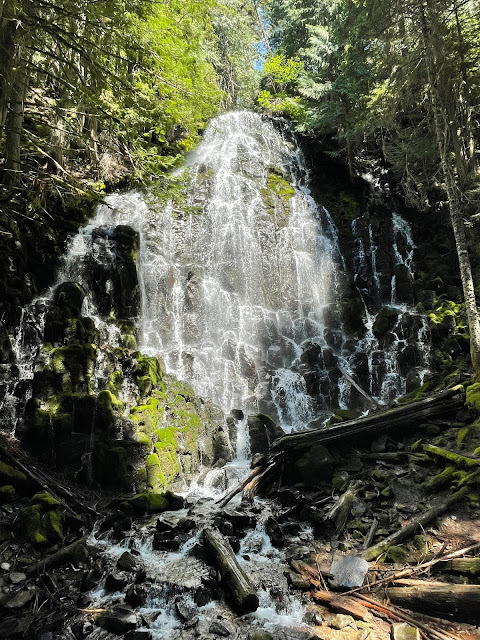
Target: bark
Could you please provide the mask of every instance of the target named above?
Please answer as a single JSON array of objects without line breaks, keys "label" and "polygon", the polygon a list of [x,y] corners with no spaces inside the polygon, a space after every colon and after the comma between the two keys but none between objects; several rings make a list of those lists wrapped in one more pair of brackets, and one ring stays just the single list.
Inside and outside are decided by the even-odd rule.
[{"label": "bark", "polygon": [[209,528],[204,530],[203,535],[204,541],[209,552],[212,558],[213,563],[220,573],[222,578],[222,586],[226,590],[226,594],[236,611],[241,615],[253,612],[257,610],[259,603],[259,599],[253,586],[249,578],[237,562],[233,551],[227,539],[223,537],[217,529]]},{"label": "bark", "polygon": [[15,39],[16,33],[16,27],[15,18],[18,12],[18,9],[16,0],[4,0],[0,20],[0,128],[4,127],[7,116],[12,83],[12,77],[16,47]]},{"label": "bark", "polygon": [[442,617],[455,616],[455,620],[467,622],[477,623],[480,618],[480,585],[466,585],[448,584],[438,585],[438,583],[430,584],[426,581],[425,584],[416,586],[398,587],[387,588],[385,592],[387,597],[395,604],[416,611],[425,612]]},{"label": "bark", "polygon": [[448,143],[449,129],[445,109],[442,104],[437,86],[438,81],[435,62],[435,54],[433,46],[429,18],[429,0],[427,0],[426,6],[421,2],[418,8],[422,41],[425,53],[424,58],[429,86],[430,100],[432,108],[434,132],[438,148],[441,168],[443,174],[458,257],[470,337],[470,348],[472,364],[475,372],[480,372],[480,326],[474,286],[459,195],[452,166],[448,154]]},{"label": "bark", "polygon": [[82,538],[62,548],[41,560],[40,562],[30,565],[24,569],[25,573],[30,576],[40,574],[45,572],[45,570],[71,560],[72,556],[81,548],[85,546],[88,536],[83,536]]},{"label": "bark", "polygon": [[14,84],[11,89],[9,108],[5,124],[5,169],[3,183],[7,186],[14,186],[18,184],[21,176],[21,149],[26,93],[28,88],[28,75],[25,62],[20,64],[15,76]]}]

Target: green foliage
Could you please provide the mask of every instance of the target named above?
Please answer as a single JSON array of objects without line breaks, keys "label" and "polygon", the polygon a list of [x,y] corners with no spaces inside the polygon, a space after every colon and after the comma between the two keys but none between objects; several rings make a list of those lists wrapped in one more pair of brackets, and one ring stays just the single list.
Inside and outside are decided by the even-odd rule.
[{"label": "green foliage", "polygon": [[[96,198],[108,185],[127,178],[149,183],[166,175],[196,143],[208,120],[223,107],[248,106],[256,90],[258,75],[254,68],[258,30],[253,4],[232,0],[173,0],[166,2],[134,0],[127,5],[121,0],[94,2],[87,0],[44,0],[40,3],[8,0],[0,7],[0,125],[0,172],[4,168],[3,183],[8,189],[19,187],[16,207],[41,212],[51,192],[64,197]],[[23,195],[30,180],[37,186],[33,194]]]}]

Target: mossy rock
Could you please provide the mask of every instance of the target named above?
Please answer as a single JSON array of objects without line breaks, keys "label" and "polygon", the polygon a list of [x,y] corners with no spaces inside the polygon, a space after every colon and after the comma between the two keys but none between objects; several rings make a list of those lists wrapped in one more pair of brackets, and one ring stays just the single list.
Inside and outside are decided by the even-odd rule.
[{"label": "mossy rock", "polygon": [[374,334],[377,339],[383,339],[387,333],[393,329],[398,321],[399,313],[398,309],[393,308],[385,305],[377,315],[372,328]]},{"label": "mossy rock", "polygon": [[62,504],[47,491],[42,491],[35,494],[31,499],[31,504],[39,504],[43,505],[45,509],[50,509],[59,507]]},{"label": "mossy rock", "polygon": [[60,503],[47,492],[43,491],[36,494],[33,497],[29,506],[20,509],[16,526],[19,533],[27,539],[32,545],[48,545],[55,544],[63,539],[63,513],[60,507]]},{"label": "mossy rock", "polygon": [[471,408],[477,410],[475,411],[480,411],[480,382],[476,382],[466,388],[466,405]]},{"label": "mossy rock", "polygon": [[95,423],[97,427],[108,432],[112,429],[123,412],[125,408],[125,403],[119,401],[111,391],[106,389],[99,392],[96,399],[97,411]]},{"label": "mossy rock", "polygon": [[130,418],[136,422],[139,426],[139,429],[149,434],[153,433],[163,421],[164,413],[164,407],[160,405],[158,398],[150,397],[145,404],[134,406],[130,411]]},{"label": "mossy rock", "polygon": [[12,466],[0,460],[0,483],[13,486],[19,493],[24,494],[28,489],[30,485],[26,475],[21,471],[16,469]]},{"label": "mossy rock", "polygon": [[154,513],[158,513],[167,510],[170,506],[168,500],[163,493],[151,491],[152,492],[143,492],[134,496],[134,497],[128,500],[128,502],[137,514]]},{"label": "mossy rock", "polygon": [[77,317],[80,315],[86,293],[82,286],[75,282],[64,282],[56,288],[54,295],[54,304],[65,312],[68,317]]},{"label": "mossy rock", "polygon": [[405,564],[408,560],[409,554],[407,550],[400,546],[392,546],[388,548],[386,555],[386,560],[395,564]]},{"label": "mossy rock", "polygon": [[397,400],[397,405],[406,405],[416,401],[420,400],[424,397],[427,392],[431,390],[432,384],[429,382],[425,382],[422,386],[403,396]]},{"label": "mossy rock", "polygon": [[15,489],[13,485],[9,484],[10,485],[6,485],[0,486],[0,502],[1,504],[5,504],[13,500],[16,494]]},{"label": "mossy rock", "polygon": [[63,391],[68,392],[91,392],[91,381],[93,376],[97,350],[95,345],[91,344],[72,344],[67,346],[54,348],[51,354],[51,360],[47,367],[56,374],[61,376],[62,386]]},{"label": "mossy rock", "polygon": [[94,477],[95,481],[102,487],[110,489],[121,490],[130,489],[131,485],[130,475],[127,468],[127,453],[122,446],[110,447],[104,443],[98,443],[94,448],[92,452],[92,462]]}]

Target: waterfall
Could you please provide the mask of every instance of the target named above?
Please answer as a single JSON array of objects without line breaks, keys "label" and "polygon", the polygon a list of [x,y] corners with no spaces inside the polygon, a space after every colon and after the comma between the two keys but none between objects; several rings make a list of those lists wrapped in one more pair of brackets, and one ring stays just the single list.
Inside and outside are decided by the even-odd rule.
[{"label": "waterfall", "polygon": [[[338,362],[365,385],[373,396],[386,403],[406,391],[405,372],[397,363],[407,346],[415,350],[416,382],[421,381],[428,366],[428,332],[426,323],[402,297],[402,279],[413,280],[413,256],[415,247],[409,225],[396,213],[390,214],[388,275],[379,264],[381,242],[373,210],[352,222],[354,281],[364,306],[365,334],[354,342],[345,333],[342,320],[346,266],[336,226],[328,211],[314,201],[308,188],[309,171],[293,136],[257,113],[233,112],[212,120],[199,147],[190,154],[178,178],[181,187],[176,195],[158,200],[150,194],[135,191],[107,196],[90,222],[72,239],[55,282],[77,281],[86,291],[83,313],[92,317],[103,344],[118,347],[120,335],[117,325],[98,306],[98,285],[92,279],[92,264],[103,279],[103,296],[112,297],[114,288],[108,269],[116,258],[110,239],[120,225],[127,225],[140,234],[137,267],[140,290],[136,320],[141,352],[162,357],[169,373],[192,384],[196,393],[220,406],[225,413],[238,408],[246,414],[260,412],[271,416],[286,432],[322,422],[333,408],[350,408],[351,385],[342,378],[336,368]],[[42,333],[46,305],[53,296],[54,287],[25,311],[14,345],[19,376],[29,386],[42,337],[25,342],[24,332]],[[107,375],[103,368],[104,355],[100,349],[95,366],[94,390],[100,390]],[[386,336],[379,338],[376,326],[386,304],[393,319]],[[19,404],[17,386],[8,389],[3,402],[3,413]],[[361,374],[363,358],[367,358],[368,380]],[[128,402],[131,393],[125,384],[120,397]]]},{"label": "waterfall", "polygon": [[199,395],[210,398],[225,411],[237,408],[250,412],[262,411],[279,420],[284,429],[301,428],[311,421],[319,407],[325,408],[324,399],[309,396],[299,367],[305,344],[312,340],[327,349],[329,342],[342,342],[342,336],[329,334],[324,312],[337,303],[340,254],[333,223],[325,210],[315,204],[305,183],[306,170],[301,155],[292,140],[258,114],[235,112],[217,118],[209,127],[199,148],[188,157],[184,172],[188,182],[188,193],[183,203],[150,208],[139,193],[110,196],[96,215],[104,225],[108,216],[119,223],[131,225],[140,231],[139,267],[141,290],[140,347],[143,352],[162,356],[170,373],[190,381]]}]

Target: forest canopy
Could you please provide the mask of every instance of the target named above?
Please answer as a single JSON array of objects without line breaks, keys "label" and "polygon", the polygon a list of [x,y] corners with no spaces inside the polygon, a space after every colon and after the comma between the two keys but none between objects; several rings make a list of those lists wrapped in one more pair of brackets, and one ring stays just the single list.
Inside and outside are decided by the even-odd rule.
[{"label": "forest canopy", "polygon": [[239,0],[171,0],[165,3],[146,0],[2,0],[0,17],[0,135],[2,199],[17,209],[40,210],[49,195],[85,194],[93,189],[102,190],[106,181],[114,184],[125,178],[148,182],[163,177],[197,141],[208,120],[221,109],[252,104],[257,73],[254,69],[258,23],[254,6],[246,6]]}]

